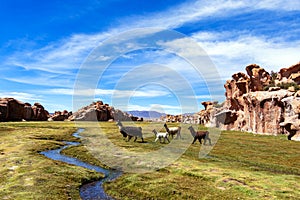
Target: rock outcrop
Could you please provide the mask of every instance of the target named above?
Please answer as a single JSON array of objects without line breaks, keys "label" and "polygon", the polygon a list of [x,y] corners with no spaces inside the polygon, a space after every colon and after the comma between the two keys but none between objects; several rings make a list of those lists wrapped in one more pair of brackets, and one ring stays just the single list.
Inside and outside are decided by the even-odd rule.
[{"label": "rock outcrop", "polygon": [[45,110],[43,106],[39,103],[35,103],[32,107],[33,112],[33,116],[31,120],[38,121],[45,121],[50,117],[49,112]]},{"label": "rock outcrop", "polygon": [[68,119],[72,114],[72,112],[69,112],[66,110],[62,111],[55,111],[55,112],[49,119],[48,117],[48,121],[64,121]]},{"label": "rock outcrop", "polygon": [[36,102],[32,107],[30,103],[24,103],[20,101],[13,98],[0,98],[0,121],[20,121],[24,120],[29,121],[45,121],[48,119],[49,115],[48,111],[44,109],[44,108],[41,104],[37,103]]},{"label": "rock outcrop", "polygon": [[101,101],[96,101],[98,102],[93,102],[93,103],[80,109],[68,118],[69,120],[74,121],[74,120],[79,121],[109,121],[114,120],[127,121],[131,121],[133,116],[120,110],[116,109],[113,108],[115,107],[110,106],[107,104],[103,104],[103,102]]},{"label": "rock outcrop", "polygon": [[206,101],[201,103],[204,107],[205,109],[197,113],[199,118],[199,123],[208,126],[215,126],[215,120],[212,118],[214,118],[216,113],[218,109],[213,106],[215,105],[214,103],[209,101]]},{"label": "rock outcrop", "polygon": [[24,103],[13,98],[1,98],[0,101],[0,121],[21,121],[25,112],[24,106],[26,105]]},{"label": "rock outcrop", "polygon": [[[300,92],[295,90],[299,83],[298,79],[300,72],[300,63],[289,68],[281,69],[277,76],[272,76],[262,68],[254,64],[246,67],[247,75],[241,72],[234,74],[231,80],[228,80],[224,86],[226,91],[225,95],[226,99],[223,107],[219,109],[215,108],[206,109],[200,112],[200,114],[203,124],[209,125],[216,124],[216,126],[226,130],[235,130],[251,132],[261,134],[275,135],[282,134],[287,134],[289,139],[296,140],[300,140]],[[293,84],[293,88],[289,87]]]},{"label": "rock outcrop", "polygon": [[292,66],[288,68],[283,68],[279,71],[278,76],[278,81],[281,82],[297,82],[295,83],[300,84],[300,63],[297,64]]}]

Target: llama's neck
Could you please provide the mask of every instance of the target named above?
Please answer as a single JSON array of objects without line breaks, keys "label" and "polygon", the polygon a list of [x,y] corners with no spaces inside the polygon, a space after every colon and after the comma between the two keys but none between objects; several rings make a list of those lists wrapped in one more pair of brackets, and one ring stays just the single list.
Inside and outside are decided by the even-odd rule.
[{"label": "llama's neck", "polygon": [[123,126],[120,122],[118,125],[120,131],[123,127]]},{"label": "llama's neck", "polygon": [[196,132],[192,126],[190,129],[191,134],[194,136],[196,133]]},{"label": "llama's neck", "polygon": [[169,129],[167,125],[165,125],[165,128],[168,133],[169,131]]}]

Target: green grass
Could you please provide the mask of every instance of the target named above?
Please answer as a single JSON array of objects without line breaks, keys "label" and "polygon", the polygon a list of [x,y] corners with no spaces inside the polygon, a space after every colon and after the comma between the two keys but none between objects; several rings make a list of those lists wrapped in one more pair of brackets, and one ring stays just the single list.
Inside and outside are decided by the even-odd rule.
[{"label": "green grass", "polygon": [[70,165],[57,161],[53,161],[39,154],[39,152],[49,149],[53,149],[63,145],[62,140],[79,141],[71,135],[76,129],[72,123],[54,123],[43,122],[27,123],[0,123],[0,199],[76,199],[80,199],[79,194],[79,187],[84,183],[104,177],[101,174],[78,167]]},{"label": "green grass", "polygon": [[[285,136],[267,136],[231,131],[223,131],[221,136],[212,150],[206,158],[199,158],[200,145],[197,141],[194,145],[189,146],[182,156],[168,166],[145,173],[125,173],[115,181],[103,184],[107,193],[117,199],[300,199],[300,143],[287,140]],[[29,123],[0,123],[0,199],[67,199],[79,199],[78,187],[84,182],[100,178],[100,174],[77,167],[50,160],[38,154],[41,150],[57,148],[62,144],[61,140],[79,141],[70,135],[76,129],[73,123]],[[104,122],[106,123],[79,123],[77,126],[87,129],[80,135],[84,136],[83,145],[66,149],[62,152],[90,163],[103,166],[110,163],[105,163],[97,153],[105,152],[117,154],[124,165],[136,164],[127,161],[121,153],[110,149],[112,144],[130,155],[137,153],[155,152],[167,144],[154,143],[154,136],[151,132],[154,126],[159,130],[163,124],[138,123],[142,126],[146,142],[125,142],[114,123]],[[183,131],[183,140],[190,144],[192,139],[188,133]],[[174,144],[178,144],[178,149],[185,148],[180,142],[174,140]],[[111,141],[111,145],[107,145],[107,141]],[[182,130],[187,130],[185,125]]]}]

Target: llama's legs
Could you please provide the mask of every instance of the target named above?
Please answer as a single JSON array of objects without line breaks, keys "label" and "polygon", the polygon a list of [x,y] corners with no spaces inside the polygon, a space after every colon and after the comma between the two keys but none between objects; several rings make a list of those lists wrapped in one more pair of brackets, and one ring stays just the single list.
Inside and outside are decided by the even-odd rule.
[{"label": "llama's legs", "polygon": [[200,144],[202,144],[201,140],[203,139],[200,137],[198,137],[198,142],[199,140]]},{"label": "llama's legs", "polygon": [[142,136],[141,138],[143,143],[144,143],[144,140]]},{"label": "llama's legs", "polygon": [[169,139],[167,138],[169,137],[165,137],[166,140],[170,143]]},{"label": "llama's legs", "polygon": [[[193,145],[197,139],[197,137],[194,137],[194,139],[192,143]],[[200,143],[201,143],[201,142],[200,141]]]},{"label": "llama's legs", "polygon": [[159,138],[156,138],[155,141],[156,143]]},{"label": "llama's legs", "polygon": [[181,140],[181,134],[179,130],[177,133],[177,139],[180,138]]},{"label": "llama's legs", "polygon": [[211,142],[211,140],[207,135],[206,139],[209,140],[209,144],[212,145]]},{"label": "llama's legs", "polygon": [[137,138],[135,135],[134,143],[135,141],[136,143]]},{"label": "llama's legs", "polygon": [[129,142],[131,140],[132,136],[128,136],[128,138],[127,142]]}]

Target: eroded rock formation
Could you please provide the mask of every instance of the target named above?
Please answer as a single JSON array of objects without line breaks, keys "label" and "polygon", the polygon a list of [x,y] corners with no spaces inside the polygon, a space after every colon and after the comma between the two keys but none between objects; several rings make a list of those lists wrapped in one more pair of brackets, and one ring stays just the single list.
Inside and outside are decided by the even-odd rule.
[{"label": "eroded rock formation", "polygon": [[[203,124],[209,124],[207,121],[208,118],[211,124],[216,124],[216,126],[226,130],[237,130],[257,133],[262,134],[276,135],[281,134],[288,134],[288,138],[294,140],[300,140],[300,91],[297,92],[295,86],[297,87],[299,83],[300,64],[295,65],[288,68],[281,69],[277,76],[272,76],[262,68],[254,64],[246,67],[247,75],[241,72],[234,74],[231,80],[228,80],[224,86],[226,91],[225,95],[226,99],[224,105],[221,109],[211,108],[209,112],[207,109],[200,111],[200,115],[203,116]],[[284,84],[291,84],[293,88],[289,87]]]}]

